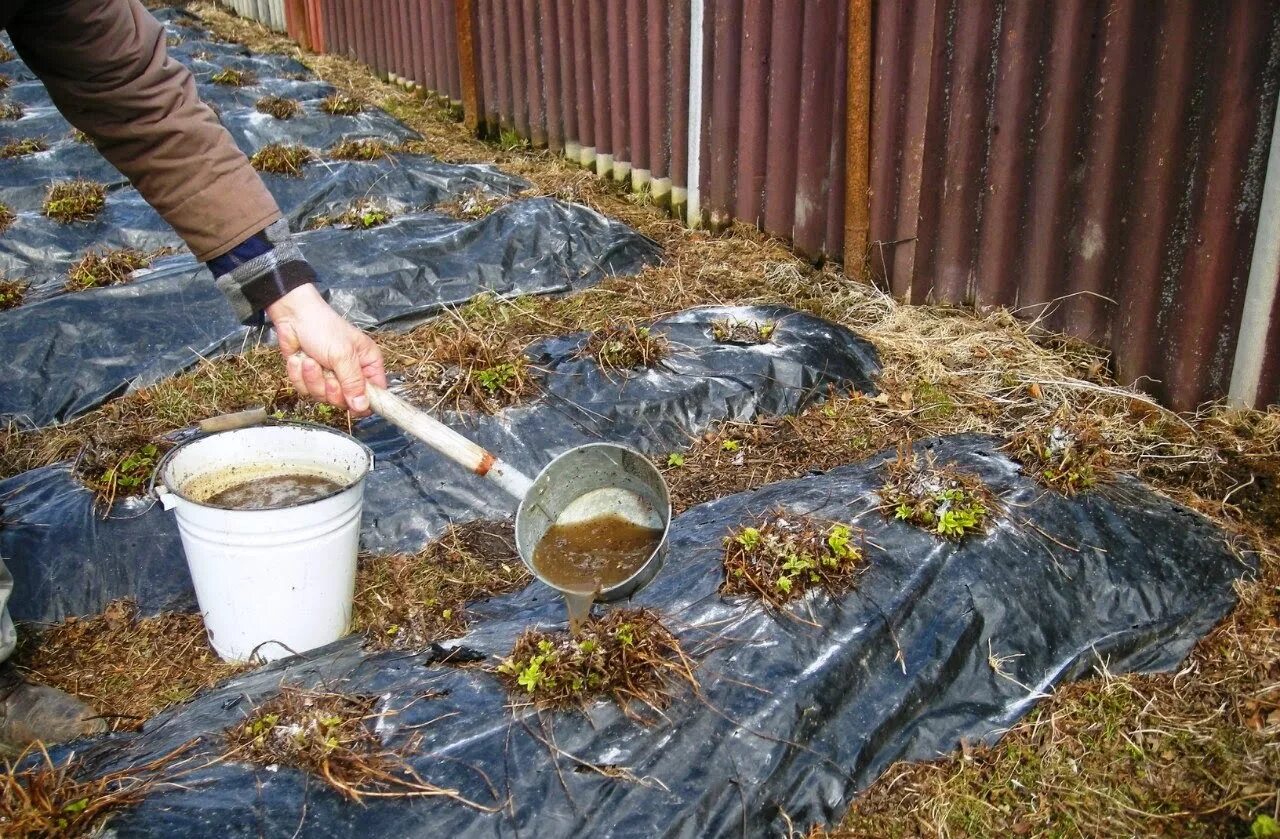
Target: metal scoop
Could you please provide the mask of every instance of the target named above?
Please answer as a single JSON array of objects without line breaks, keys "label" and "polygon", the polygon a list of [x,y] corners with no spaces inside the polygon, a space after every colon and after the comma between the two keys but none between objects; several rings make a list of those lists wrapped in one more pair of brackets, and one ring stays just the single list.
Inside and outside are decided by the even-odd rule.
[{"label": "metal scoop", "polygon": [[533,564],[534,551],[550,526],[574,524],[614,514],[635,524],[661,532],[661,538],[648,558],[626,579],[599,590],[594,599],[607,602],[628,598],[643,588],[655,577],[665,560],[671,512],[669,491],[661,474],[648,459],[626,446],[598,442],[577,447],[558,456],[532,480],[472,441],[384,389],[367,383],[366,390],[372,409],[388,421],[470,471],[487,479],[520,501],[516,521],[516,544],[521,559],[535,577],[560,592],[566,590],[546,579]]}]

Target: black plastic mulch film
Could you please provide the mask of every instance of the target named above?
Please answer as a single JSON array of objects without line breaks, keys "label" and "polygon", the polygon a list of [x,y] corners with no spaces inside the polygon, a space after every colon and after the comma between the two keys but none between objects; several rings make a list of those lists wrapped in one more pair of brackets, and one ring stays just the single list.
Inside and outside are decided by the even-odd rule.
[{"label": "black plastic mulch film", "polygon": [[[136,765],[199,737],[194,766],[223,749],[221,732],[288,685],[379,695],[383,738],[391,747],[422,738],[410,761],[422,777],[495,809],[487,813],[444,798],[349,803],[301,772],[225,761],[192,771],[110,822],[118,836],[580,836],[766,836],[838,820],[854,796],[895,759],[930,759],[965,741],[993,741],[1055,684],[1104,666],[1111,671],[1171,669],[1234,603],[1233,580],[1249,572],[1210,523],[1131,479],[1070,499],[1047,492],[997,450],[1000,441],[974,435],[922,441],[917,447],[982,478],[1003,510],[982,534],[954,543],[882,515],[877,497],[888,452],[856,464],[701,504],[673,520],[667,566],[635,602],[658,610],[696,662],[700,693],[681,688],[664,715],[643,726],[602,702],[582,714],[515,711],[493,675],[438,663],[446,647],[492,663],[530,626],[563,627],[563,605],[542,585],[467,606],[473,627],[465,636],[419,654],[365,652],[358,636],[251,672],[158,715],[139,731],[74,744],[94,774]],[[580,355],[584,334],[547,339],[527,351],[539,372],[540,396],[497,417],[449,416],[448,421],[531,474],[567,448],[596,439],[622,441],[655,455],[679,449],[714,422],[794,413],[833,389],[874,391],[875,349],[845,328],[788,309],[707,307],[681,312],[653,324],[675,351],[654,371],[605,371]],[[414,321],[487,290],[500,294],[568,292],[658,258],[652,242],[581,207],[542,199],[512,204],[475,223],[416,213],[370,231],[324,229],[303,235],[303,250],[327,271],[333,300],[362,326]],[[40,300],[0,319],[0,412],[43,424],[81,413],[126,389],[170,375],[203,354],[236,351],[247,339],[198,265],[175,257],[130,286]],[[117,503],[105,518],[94,514],[91,496],[61,463],[0,482],[5,512],[0,548],[16,577],[15,617],[43,621],[98,611],[115,597],[135,596],[146,613],[194,605],[173,519],[143,499]],[[720,593],[724,538],[771,510],[865,527],[868,568],[847,596],[812,593],[780,613]],[[451,522],[509,517],[513,504],[375,418],[356,426],[378,462],[367,487],[361,542],[373,552],[418,549]],[[417,207],[477,185],[501,194],[521,184],[487,167],[444,167],[427,159],[398,157],[394,164],[312,166],[302,180],[274,185],[296,224],[341,207],[357,186]],[[166,13],[178,56],[202,74],[232,62],[305,101],[299,134],[309,145],[330,141],[311,106],[327,91],[291,59],[248,56],[242,48],[207,41],[180,13]],[[60,240],[30,217],[34,169],[19,178],[0,165],[0,195],[25,211],[0,242],[0,268],[24,264],[49,295],[68,259],[94,239]],[[173,242],[124,187],[111,194],[120,214],[94,229],[115,241]],[[213,101],[242,145],[291,138],[289,120],[255,135],[251,92],[218,88]],[[755,347],[718,343],[710,323],[721,318],[776,322],[770,342]],[[393,139],[406,131],[378,111],[361,130]],[[77,148],[57,146],[59,158],[87,173],[98,164]],[[58,120],[34,111],[3,130],[22,132],[25,119]],[[20,80],[25,69],[13,62],[0,70]],[[27,85],[10,94],[40,102]]]}]

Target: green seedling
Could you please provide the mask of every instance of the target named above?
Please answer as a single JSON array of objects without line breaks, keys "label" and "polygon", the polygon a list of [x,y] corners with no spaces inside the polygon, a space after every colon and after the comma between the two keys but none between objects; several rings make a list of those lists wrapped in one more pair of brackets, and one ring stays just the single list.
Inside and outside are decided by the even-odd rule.
[{"label": "green seedling", "polygon": [[1021,464],[1026,472],[1044,485],[1064,495],[1070,496],[1085,492],[1111,480],[1110,453],[1108,444],[1094,424],[1084,417],[1073,417],[1064,410],[1055,414],[1048,422],[1040,423],[1014,436],[1003,449]]},{"label": "green seedling", "polygon": [[745,527],[725,538],[724,562],[726,578],[721,590],[725,594],[750,594],[777,608],[801,595],[810,587],[818,587],[832,594],[841,594],[849,588],[862,568],[864,555],[860,542],[861,533],[847,524],[824,525],[805,516],[793,516],[780,511],[764,517],[758,524]]},{"label": "green seedling", "polygon": [[755,345],[768,343],[776,330],[776,323],[772,321],[754,322],[727,318],[712,320],[711,325],[711,333],[714,340],[721,343],[728,343],[742,345]]},{"label": "green seedling", "polygon": [[360,113],[365,107],[365,103],[359,98],[351,95],[340,93],[334,93],[322,100],[320,106],[321,110],[331,115],[352,116]]},{"label": "green seedling", "polygon": [[880,491],[881,509],[896,519],[914,524],[949,539],[958,541],[970,533],[981,532],[995,501],[977,478],[950,467],[937,467],[931,456],[922,459],[905,443],[899,450],[897,459],[887,464],[887,481]]},{"label": "green seedling", "polygon": [[495,395],[506,388],[517,376],[516,364],[504,363],[495,366],[478,370],[473,374],[477,382],[491,395]]},{"label": "green seedling", "polygon": [[721,447],[723,451],[730,452],[735,452],[741,450],[741,444],[739,441],[731,439],[727,439],[722,442]]},{"label": "green seedling", "polygon": [[590,335],[580,352],[581,356],[594,358],[601,368],[619,370],[656,367],[669,353],[669,344],[665,336],[655,334],[648,328],[628,323],[599,330]]},{"label": "green seedling", "polygon": [[65,223],[92,220],[105,206],[106,190],[104,186],[84,179],[79,179],[68,182],[56,183],[49,187],[43,206],[43,212],[49,218]]},{"label": "green seedling", "polygon": [[381,159],[390,157],[392,149],[385,141],[375,138],[361,138],[341,141],[330,148],[326,154],[332,160],[350,160],[367,161]]},{"label": "green seedling", "polygon": [[224,68],[211,75],[210,81],[217,85],[236,87],[248,86],[254,84],[257,79],[253,73],[232,68]]},{"label": "green seedling", "polygon": [[113,486],[119,489],[134,490],[141,488],[150,477],[158,452],[158,447],[154,444],[147,444],[138,451],[125,456],[116,465],[105,470],[99,480],[104,485]]},{"label": "green seedling", "polygon": [[666,463],[669,468],[678,468],[684,466],[686,462],[686,456],[681,453],[669,453]]},{"label": "green seedling", "polygon": [[26,156],[48,150],[48,143],[42,138],[29,138],[27,139],[15,140],[0,146],[0,159],[11,159]]}]

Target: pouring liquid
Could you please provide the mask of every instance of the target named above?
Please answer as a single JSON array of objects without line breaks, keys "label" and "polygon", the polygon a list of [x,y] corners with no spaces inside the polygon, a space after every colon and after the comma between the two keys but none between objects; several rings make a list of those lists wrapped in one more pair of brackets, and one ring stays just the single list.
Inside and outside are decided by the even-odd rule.
[{"label": "pouring liquid", "polygon": [[543,577],[560,591],[565,598],[571,634],[576,635],[589,616],[592,605],[599,592],[624,581],[642,567],[660,543],[663,531],[640,525],[616,515],[604,515],[565,525],[553,525],[543,536],[534,551],[533,565]]}]

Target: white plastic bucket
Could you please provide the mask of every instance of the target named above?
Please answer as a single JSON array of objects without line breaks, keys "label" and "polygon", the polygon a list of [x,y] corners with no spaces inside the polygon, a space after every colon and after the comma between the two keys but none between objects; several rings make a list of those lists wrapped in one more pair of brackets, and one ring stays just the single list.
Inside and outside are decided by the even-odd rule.
[{"label": "white plastic bucket", "polygon": [[[323,646],[348,634],[351,620],[364,481],[374,462],[370,450],[352,437],[321,425],[281,424],[221,432],[193,440],[172,450],[159,465],[157,491],[165,509],[175,510],[182,543],[211,645],[220,657],[228,661],[271,660]],[[320,475],[338,482],[341,488],[328,495],[293,506],[264,510],[229,510],[196,501],[249,478],[298,473]]]}]

